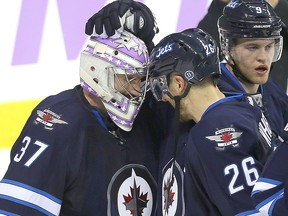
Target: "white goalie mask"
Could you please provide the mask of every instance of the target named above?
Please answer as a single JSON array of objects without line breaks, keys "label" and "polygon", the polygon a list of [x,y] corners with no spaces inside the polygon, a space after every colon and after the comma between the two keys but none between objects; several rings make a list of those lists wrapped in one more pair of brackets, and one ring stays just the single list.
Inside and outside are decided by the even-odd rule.
[{"label": "white goalie mask", "polygon": [[[123,31],[119,38],[107,38],[95,37],[93,36],[89,39],[87,47],[82,51],[80,59],[80,72],[81,86],[96,96],[100,97],[111,119],[117,126],[126,131],[131,131],[135,119],[143,102],[146,93],[148,74],[147,68],[149,60],[148,52],[144,42],[127,31]],[[117,82],[118,89],[114,88]],[[137,86],[135,89],[135,82],[137,82]],[[133,89],[134,94],[130,92]],[[119,83],[121,86],[119,91]]]}]

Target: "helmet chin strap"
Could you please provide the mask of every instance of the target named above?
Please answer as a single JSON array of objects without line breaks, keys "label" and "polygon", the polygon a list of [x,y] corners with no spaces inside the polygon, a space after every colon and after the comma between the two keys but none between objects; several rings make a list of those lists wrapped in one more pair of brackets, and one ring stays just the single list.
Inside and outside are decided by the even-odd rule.
[{"label": "helmet chin strap", "polygon": [[237,78],[238,79],[242,80],[247,83],[252,84],[253,84],[249,79],[245,77],[237,65],[235,61],[232,57],[233,56],[229,55],[231,60],[232,60],[233,64],[230,63],[226,57],[224,57],[227,63],[232,69],[234,74]]},{"label": "helmet chin strap", "polygon": [[174,182],[174,177],[175,163],[177,154],[177,150],[179,138],[180,119],[180,102],[182,98],[186,97],[191,87],[191,85],[189,82],[183,94],[179,96],[171,96],[173,95],[169,92],[168,91],[168,96],[175,101],[175,125],[175,129],[174,146],[173,156],[172,165],[172,175],[171,173],[172,179],[172,185]]}]

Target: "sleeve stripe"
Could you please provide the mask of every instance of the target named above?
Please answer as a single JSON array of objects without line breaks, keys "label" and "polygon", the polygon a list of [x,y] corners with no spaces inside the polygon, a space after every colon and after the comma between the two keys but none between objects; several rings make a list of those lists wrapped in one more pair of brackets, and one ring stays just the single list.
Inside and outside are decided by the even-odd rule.
[{"label": "sleeve stripe", "polygon": [[268,190],[273,188],[277,186],[277,185],[267,183],[261,182],[257,182],[254,186],[252,194],[256,193],[256,192]]},{"label": "sleeve stripe", "polygon": [[240,213],[234,216],[262,216],[264,215],[257,210],[251,210],[249,211]]},{"label": "sleeve stripe", "polygon": [[0,210],[0,216],[19,216],[21,215],[11,213],[6,211]]},{"label": "sleeve stripe", "polygon": [[58,199],[50,194],[42,190],[40,190],[34,187],[27,185],[23,183],[7,179],[2,179],[2,181],[0,181],[0,182],[9,184],[21,187],[22,188],[24,188],[30,190],[46,197],[52,200],[57,203],[61,204],[62,201],[59,199]]},{"label": "sleeve stripe", "polygon": [[281,184],[281,182],[275,180],[263,178],[259,178],[255,185],[253,189],[252,194],[253,196],[256,193],[267,190],[271,189]]},{"label": "sleeve stripe", "polygon": [[281,184],[283,182],[280,181],[268,178],[264,178],[262,177],[258,179],[258,181],[263,182],[265,182],[277,185]]},{"label": "sleeve stripe", "polygon": [[2,198],[16,202],[33,208],[39,211],[44,212],[47,214],[47,212],[51,215],[59,215],[61,207],[61,204],[56,202],[53,200],[41,194],[37,192],[31,190],[31,186],[29,189],[17,185],[6,183],[0,182],[0,194],[1,198]]},{"label": "sleeve stripe", "polygon": [[265,200],[264,200],[256,206],[256,210],[257,208],[260,212],[265,213],[269,215],[270,215],[273,210],[275,204],[278,200],[283,198],[284,190],[285,189],[283,189],[279,191],[275,194],[271,196]]}]

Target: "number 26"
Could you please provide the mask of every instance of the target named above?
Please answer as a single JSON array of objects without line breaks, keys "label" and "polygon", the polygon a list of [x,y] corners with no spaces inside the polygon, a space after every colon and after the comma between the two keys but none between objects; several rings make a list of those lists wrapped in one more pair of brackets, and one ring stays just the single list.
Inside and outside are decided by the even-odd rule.
[{"label": "number 26", "polygon": [[[248,164],[252,165],[256,163],[252,157],[248,157],[243,160],[241,164],[240,171],[243,171],[246,181],[247,185],[249,186],[253,186],[256,182],[259,177],[259,175],[257,170],[255,167],[249,168],[248,169]],[[229,188],[230,194],[233,194],[244,189],[244,186],[242,185],[236,185],[236,181],[238,178],[240,173],[239,170],[238,166],[236,164],[232,164],[225,167],[224,171],[225,175],[232,174],[232,178],[229,184]]]}]

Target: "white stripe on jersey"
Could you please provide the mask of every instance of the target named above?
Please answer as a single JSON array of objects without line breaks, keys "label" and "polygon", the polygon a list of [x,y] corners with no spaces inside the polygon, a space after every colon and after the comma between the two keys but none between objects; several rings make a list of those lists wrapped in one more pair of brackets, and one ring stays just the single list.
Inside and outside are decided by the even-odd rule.
[{"label": "white stripe on jersey", "polygon": [[234,216],[265,216],[257,210],[250,210],[252,211],[243,212],[236,215]]},{"label": "white stripe on jersey", "polygon": [[267,182],[259,182],[259,181],[254,185],[253,192],[262,191],[268,190],[273,188],[277,186],[277,185]]},{"label": "white stripe on jersey", "polygon": [[272,200],[261,207],[259,210],[262,214],[263,216],[267,216],[265,215],[269,216],[269,212],[271,207],[273,208],[273,207],[275,200],[274,199]]},{"label": "white stripe on jersey", "polygon": [[5,198],[6,195],[8,197],[6,198],[15,202],[23,204],[22,202],[28,203],[26,205],[38,210],[41,211],[40,208],[43,209],[53,215],[59,215],[61,207],[60,201],[59,203],[56,202],[57,198],[52,199],[52,195],[51,198],[37,192],[41,190],[39,190],[36,192],[26,188],[16,185],[9,183],[14,181],[8,181],[7,183],[5,182],[0,182],[0,194],[1,198]]},{"label": "white stripe on jersey", "polygon": [[[273,195],[267,198],[257,205],[257,207],[263,216],[268,216],[270,211],[272,211],[273,208],[278,199],[280,199],[282,198],[284,193],[282,188],[282,190],[281,190]],[[272,189],[276,187],[282,183],[280,181],[264,178],[259,178],[255,185],[254,186],[252,193],[252,195],[257,193]]]},{"label": "white stripe on jersey", "polygon": [[284,131],[288,131],[288,123],[287,123],[284,129]]},{"label": "white stripe on jersey", "polygon": [[256,193],[271,189],[275,187],[276,187],[281,184],[281,182],[276,180],[260,177],[257,181],[252,191],[252,195]]}]

